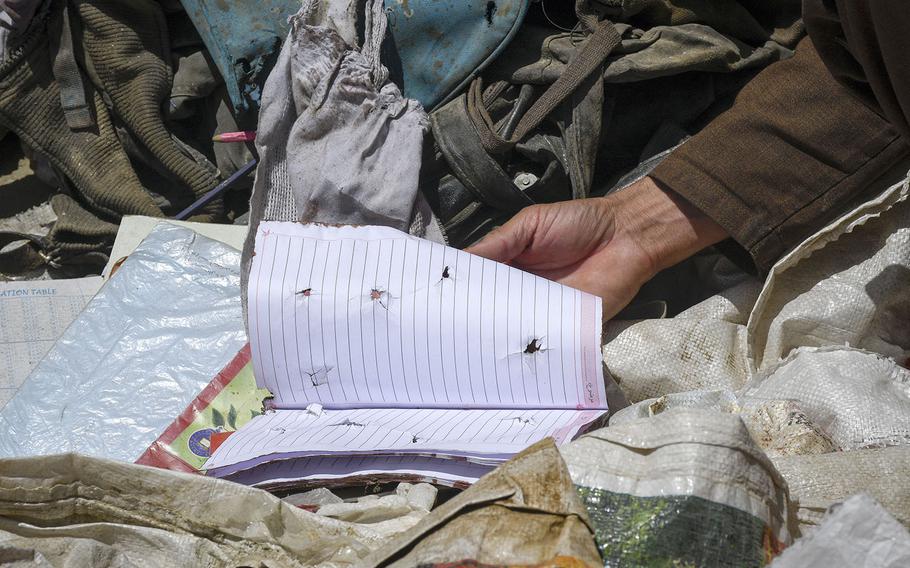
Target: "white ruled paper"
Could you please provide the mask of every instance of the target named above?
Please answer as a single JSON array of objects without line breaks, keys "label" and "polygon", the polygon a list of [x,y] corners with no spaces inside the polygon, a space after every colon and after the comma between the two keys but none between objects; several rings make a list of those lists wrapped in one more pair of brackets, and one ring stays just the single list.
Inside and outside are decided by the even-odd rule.
[{"label": "white ruled paper", "polygon": [[263,221],[259,228],[250,276],[248,312],[251,344],[257,380],[274,394],[277,408],[302,408],[315,401],[329,408],[361,408],[374,407],[606,409],[606,401],[600,354],[601,307],[599,298],[501,264],[383,227],[332,227]]},{"label": "white ruled paper", "polygon": [[374,408],[353,410],[326,410],[319,415],[299,410],[277,410],[256,417],[228,438],[205,464],[205,469],[216,476],[225,476],[277,459],[338,455],[385,454],[400,454],[442,457],[468,457],[489,464],[501,462],[530,445],[546,437],[552,437],[558,443],[568,441],[583,427],[601,415],[601,411],[553,410],[482,410]]}]

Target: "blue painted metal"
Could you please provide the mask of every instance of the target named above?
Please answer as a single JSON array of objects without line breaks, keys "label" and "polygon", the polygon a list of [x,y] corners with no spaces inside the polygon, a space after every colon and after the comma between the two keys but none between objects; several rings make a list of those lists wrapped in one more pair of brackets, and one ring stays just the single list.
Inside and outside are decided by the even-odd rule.
[{"label": "blue painted metal", "polygon": [[389,28],[401,62],[405,96],[418,100],[429,110],[443,103],[460,91],[505,48],[520,26],[528,9],[529,0],[507,0],[491,1],[469,0],[386,0]]},{"label": "blue painted metal", "polygon": [[203,40],[225,82],[229,97],[236,111],[242,113],[249,110],[258,111],[262,87],[269,72],[288,33],[287,18],[299,11],[301,0],[180,0]]}]

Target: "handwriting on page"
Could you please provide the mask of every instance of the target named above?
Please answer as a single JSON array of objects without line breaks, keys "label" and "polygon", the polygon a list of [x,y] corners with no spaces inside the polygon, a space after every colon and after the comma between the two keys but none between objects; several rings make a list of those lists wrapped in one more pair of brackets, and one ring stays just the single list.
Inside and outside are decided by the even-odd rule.
[{"label": "handwriting on page", "polygon": [[332,227],[266,222],[260,226],[250,278],[249,301],[250,332],[257,377],[274,395],[279,408],[301,408],[314,401],[330,407],[407,406],[446,408],[602,408],[606,406],[599,352],[600,306],[598,298],[495,262],[382,227]]}]

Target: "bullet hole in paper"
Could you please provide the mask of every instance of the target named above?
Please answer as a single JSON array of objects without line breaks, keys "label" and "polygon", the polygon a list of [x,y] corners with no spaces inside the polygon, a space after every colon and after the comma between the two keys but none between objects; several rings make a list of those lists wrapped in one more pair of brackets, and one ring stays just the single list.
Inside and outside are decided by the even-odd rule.
[{"label": "bullet hole in paper", "polygon": [[538,352],[542,350],[543,348],[542,344],[540,340],[534,337],[527,345],[523,352],[523,353],[528,354],[533,354]]},{"label": "bullet hole in paper", "polygon": [[327,374],[331,371],[332,367],[328,367],[320,369],[316,369],[312,371],[303,371],[308,376],[313,387],[316,387],[324,385],[328,383]]},{"label": "bullet hole in paper", "polygon": [[297,295],[301,295],[305,297],[309,297],[311,296],[313,292],[312,288],[309,288],[309,287],[296,292]]},{"label": "bullet hole in paper", "polygon": [[353,421],[349,419],[344,419],[343,421],[330,425],[333,426],[349,426],[364,427],[365,424]]},{"label": "bullet hole in paper", "polygon": [[380,288],[372,288],[369,295],[371,301],[379,303],[384,309],[388,310],[388,301],[387,303],[388,293]]}]

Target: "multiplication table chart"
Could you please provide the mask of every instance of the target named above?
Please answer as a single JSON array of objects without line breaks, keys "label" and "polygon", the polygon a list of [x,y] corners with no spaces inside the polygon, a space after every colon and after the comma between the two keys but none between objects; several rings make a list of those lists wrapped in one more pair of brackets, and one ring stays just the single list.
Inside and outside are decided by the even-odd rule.
[{"label": "multiplication table chart", "polygon": [[0,282],[0,408],[3,408],[32,370],[99,289],[103,281],[100,276],[76,279],[21,282]]}]

